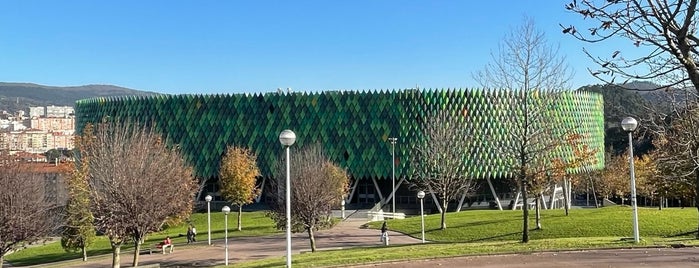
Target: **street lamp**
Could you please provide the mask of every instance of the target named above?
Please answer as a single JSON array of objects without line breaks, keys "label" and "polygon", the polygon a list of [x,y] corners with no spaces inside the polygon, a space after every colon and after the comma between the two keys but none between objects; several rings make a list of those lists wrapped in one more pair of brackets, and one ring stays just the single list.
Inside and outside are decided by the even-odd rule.
[{"label": "street lamp", "polygon": [[286,214],[286,225],[287,259],[287,267],[291,267],[291,215],[290,201],[291,197],[290,190],[291,187],[290,182],[290,152],[289,147],[295,143],[296,137],[295,133],[292,131],[287,129],[282,131],[279,136],[279,140],[281,144],[285,147],[286,151],[286,181],[285,192]]},{"label": "street lamp", "polygon": [[417,198],[420,199],[420,203],[421,219],[422,240],[422,243],[425,243],[425,231],[424,216],[423,201],[425,196],[425,192],[423,191],[419,191],[417,194]]},{"label": "street lamp", "polygon": [[397,138],[393,137],[388,138],[392,145],[392,195],[391,193],[392,199],[392,209],[393,217],[395,217],[395,198],[396,200],[395,191],[395,143],[397,142]]},{"label": "street lamp", "polygon": [[205,198],[205,200],[207,203],[207,222],[208,228],[207,226],[208,234],[208,245],[211,245],[211,229],[210,210],[210,202],[212,201],[212,197],[211,195],[207,195]]},{"label": "street lamp", "polygon": [[224,212],[225,218],[224,216],[225,238],[225,265],[228,266],[228,262],[229,258],[228,253],[228,227],[227,222],[228,214],[230,213],[230,209],[228,206],[224,206],[222,209],[223,214]]},{"label": "street lamp", "polygon": [[639,234],[638,219],[637,211],[636,188],[634,169],[633,142],[633,138],[632,134],[638,126],[637,120],[631,117],[627,117],[622,120],[621,125],[624,131],[628,132],[629,140],[629,159],[630,167],[631,189],[631,197],[633,216],[633,232],[635,244],[640,242]]}]

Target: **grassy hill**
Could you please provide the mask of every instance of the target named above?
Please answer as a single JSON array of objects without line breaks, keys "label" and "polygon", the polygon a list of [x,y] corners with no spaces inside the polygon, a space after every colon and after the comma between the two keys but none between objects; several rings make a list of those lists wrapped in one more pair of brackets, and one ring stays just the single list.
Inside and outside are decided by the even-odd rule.
[{"label": "grassy hill", "polygon": [[50,105],[63,106],[74,106],[75,101],[80,99],[105,96],[144,95],[155,95],[160,93],[135,90],[111,85],[91,85],[64,87],[47,86],[29,83],[8,83],[0,82],[0,110],[6,110],[10,112],[15,112],[19,110],[23,110],[28,111],[28,107],[33,106],[46,106]]}]

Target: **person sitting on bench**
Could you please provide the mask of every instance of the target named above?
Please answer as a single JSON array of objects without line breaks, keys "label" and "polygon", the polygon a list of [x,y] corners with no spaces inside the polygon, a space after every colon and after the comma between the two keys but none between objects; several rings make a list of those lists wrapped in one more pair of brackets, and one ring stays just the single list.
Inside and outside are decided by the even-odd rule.
[{"label": "person sitting on bench", "polygon": [[160,243],[161,249],[162,249],[162,253],[165,254],[167,248],[169,248],[170,252],[168,253],[172,253],[174,247],[171,240],[169,236],[167,236],[164,241]]}]

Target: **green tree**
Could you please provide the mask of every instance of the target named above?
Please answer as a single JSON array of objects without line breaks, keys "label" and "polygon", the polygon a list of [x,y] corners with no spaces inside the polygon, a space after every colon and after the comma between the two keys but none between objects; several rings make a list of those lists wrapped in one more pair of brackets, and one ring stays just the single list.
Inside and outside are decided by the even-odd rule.
[{"label": "green tree", "polygon": [[257,157],[251,150],[244,148],[228,146],[225,156],[221,159],[220,176],[220,190],[223,197],[230,202],[238,207],[237,227],[239,231],[242,229],[242,209],[243,205],[252,203],[256,197],[260,194],[260,190],[256,184],[256,178],[261,175],[257,162]]},{"label": "green tree", "polygon": [[[74,167],[67,181],[68,191],[68,198],[66,208],[66,225],[62,233],[61,240],[61,246],[67,251],[74,251],[81,250],[83,261],[87,261],[87,248],[91,245],[95,238],[96,234],[94,224],[94,217],[90,210],[90,197],[89,186],[87,180],[89,169],[89,157],[83,156],[73,162]],[[89,147],[94,135],[92,125],[88,124],[83,131],[83,136],[76,136],[75,142],[75,146],[78,151],[83,147]]]},{"label": "green tree", "polygon": [[60,158],[62,154],[61,151],[60,151],[56,149],[51,149],[44,153],[45,157],[46,155],[46,160],[51,163],[55,161]]}]

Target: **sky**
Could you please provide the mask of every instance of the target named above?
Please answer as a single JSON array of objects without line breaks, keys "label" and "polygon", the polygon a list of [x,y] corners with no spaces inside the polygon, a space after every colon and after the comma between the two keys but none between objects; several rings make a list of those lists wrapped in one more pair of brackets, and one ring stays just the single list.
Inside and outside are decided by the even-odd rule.
[{"label": "sky", "polygon": [[295,91],[352,90],[381,90],[415,88],[478,88],[472,75],[491,61],[491,52],[496,52],[499,43],[511,29],[522,25],[525,16],[533,19],[538,29],[545,33],[549,44],[557,46],[575,73],[570,83],[572,88],[601,83],[589,74],[587,69],[596,67],[583,53],[583,46],[595,53],[608,53],[612,46],[631,46],[623,43],[587,44],[563,34],[559,25],[580,24],[583,18],[564,9],[569,0],[499,0],[479,1],[413,0],[303,1],[179,1],[172,0],[118,1],[69,0],[64,1],[6,0],[1,3],[3,14],[0,19],[0,82],[26,82],[52,86],[74,86],[92,84],[106,84],[170,94],[214,94],[270,92],[280,88],[290,88]]}]

